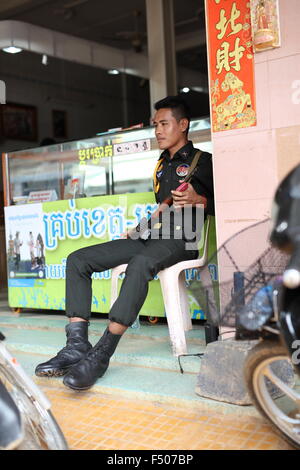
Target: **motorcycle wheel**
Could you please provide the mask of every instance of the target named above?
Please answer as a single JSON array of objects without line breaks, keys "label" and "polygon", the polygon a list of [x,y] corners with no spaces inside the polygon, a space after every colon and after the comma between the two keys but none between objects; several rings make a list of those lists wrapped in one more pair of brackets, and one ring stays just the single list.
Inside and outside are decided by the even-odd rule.
[{"label": "motorcycle wheel", "polygon": [[21,414],[23,433],[23,438],[21,443],[13,450],[67,450],[68,448],[65,438],[60,428],[50,410],[45,409],[35,398],[33,394],[22,386],[10,373],[1,367],[0,370],[0,378],[7,390],[10,394],[18,408]]},{"label": "motorcycle wheel", "polygon": [[[300,380],[293,368],[287,350],[281,344],[276,341],[262,341],[250,351],[246,360],[244,369],[247,388],[254,405],[261,414],[270,421],[276,431],[287,441],[294,447],[300,449]],[[291,372],[291,376],[288,380],[288,384],[283,379],[282,375],[288,368]],[[288,361],[291,367],[284,367],[281,361]]]}]

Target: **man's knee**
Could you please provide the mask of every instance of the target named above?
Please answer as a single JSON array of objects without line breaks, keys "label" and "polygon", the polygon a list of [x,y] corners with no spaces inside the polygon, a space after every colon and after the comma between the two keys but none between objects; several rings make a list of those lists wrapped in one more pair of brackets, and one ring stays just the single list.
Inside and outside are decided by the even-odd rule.
[{"label": "man's knee", "polygon": [[123,314],[125,313],[119,314],[113,313],[109,313],[109,318],[110,322],[118,324],[126,329],[129,327],[135,322],[137,315],[131,312],[125,315]]},{"label": "man's knee", "polygon": [[158,271],[157,269],[157,265],[156,261],[149,257],[142,254],[137,254],[132,258],[128,264],[127,270],[126,271],[126,275],[136,272],[140,274],[141,276],[145,276],[147,280],[150,280],[154,278]]},{"label": "man's knee", "polygon": [[67,256],[66,263],[66,267],[67,271],[73,270],[73,269],[77,270],[78,269],[82,269],[84,265],[84,256],[82,252],[82,248],[71,253]]}]

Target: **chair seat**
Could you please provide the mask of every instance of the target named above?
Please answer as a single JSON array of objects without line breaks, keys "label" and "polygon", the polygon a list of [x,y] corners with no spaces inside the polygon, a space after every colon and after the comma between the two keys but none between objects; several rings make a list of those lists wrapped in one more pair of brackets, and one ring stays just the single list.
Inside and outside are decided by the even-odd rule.
[{"label": "chair seat", "polygon": [[[184,261],[178,263],[163,270],[158,273],[163,297],[173,355],[178,356],[187,353],[187,347],[186,343],[185,332],[192,329],[192,322],[190,317],[188,297],[186,287],[186,283],[185,270],[190,269],[203,267],[206,263],[208,250],[208,239],[210,223],[210,218],[208,216],[204,226],[203,249],[202,256],[196,259]],[[127,268],[127,264],[122,264],[112,269],[111,280],[111,307],[118,296],[118,279],[119,275],[125,272]]]}]

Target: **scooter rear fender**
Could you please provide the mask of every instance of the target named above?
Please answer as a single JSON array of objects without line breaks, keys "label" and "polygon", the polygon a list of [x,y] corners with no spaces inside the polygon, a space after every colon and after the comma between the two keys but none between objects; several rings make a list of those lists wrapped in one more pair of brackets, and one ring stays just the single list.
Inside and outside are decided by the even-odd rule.
[{"label": "scooter rear fender", "polygon": [[[294,367],[300,376],[300,287],[293,289],[283,287],[281,295],[279,321],[280,329],[283,337],[284,343],[290,354]],[[296,352],[298,348],[299,353]]]}]

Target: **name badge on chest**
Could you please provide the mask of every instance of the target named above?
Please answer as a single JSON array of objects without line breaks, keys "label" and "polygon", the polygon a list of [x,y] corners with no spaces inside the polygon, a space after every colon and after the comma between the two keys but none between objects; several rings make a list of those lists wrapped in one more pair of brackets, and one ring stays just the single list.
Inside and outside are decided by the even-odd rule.
[{"label": "name badge on chest", "polygon": [[191,165],[186,164],[182,164],[178,166],[177,165],[176,172],[177,176],[181,177],[185,177],[188,173],[190,166]]}]

